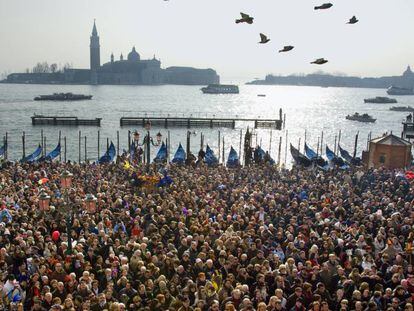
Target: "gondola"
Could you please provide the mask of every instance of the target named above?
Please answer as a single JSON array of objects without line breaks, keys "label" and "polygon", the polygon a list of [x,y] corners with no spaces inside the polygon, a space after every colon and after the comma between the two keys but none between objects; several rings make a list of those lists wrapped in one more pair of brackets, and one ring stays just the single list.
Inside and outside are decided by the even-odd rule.
[{"label": "gondola", "polygon": [[226,165],[227,167],[232,168],[240,166],[240,164],[239,157],[237,153],[233,147],[231,147],[228,158]]},{"label": "gondola", "polygon": [[61,151],[61,145],[59,142],[58,144],[55,149],[54,149],[45,156],[38,159],[39,162],[44,161],[51,161],[60,155]]},{"label": "gondola", "polygon": [[329,161],[335,166],[337,166],[343,169],[349,168],[349,167],[341,157],[336,156],[334,152],[327,146],[326,147],[326,155]]},{"label": "gondola", "polygon": [[98,161],[99,164],[108,163],[112,162],[114,160],[116,153],[115,147],[112,141],[111,141],[110,145],[108,149],[105,153]]},{"label": "gondola", "polygon": [[30,163],[36,161],[39,156],[40,156],[42,152],[42,148],[40,144],[39,144],[36,150],[31,154],[27,156],[20,161],[23,163]]},{"label": "gondola", "polygon": [[178,148],[172,160],[172,163],[180,164],[184,164],[186,159],[186,153],[183,148],[181,144],[182,143],[180,143]]},{"label": "gondola", "polygon": [[342,148],[338,145],[339,150],[342,158],[347,162],[347,164],[358,166],[361,165],[361,158],[357,157],[352,157],[349,152]]},{"label": "gondola", "polygon": [[[258,154],[261,161],[261,162],[265,162],[266,160],[266,152],[259,146],[258,145],[257,150]],[[268,160],[271,165],[275,164],[275,163],[274,159],[270,157],[270,154]]]},{"label": "gondola", "polygon": [[209,146],[208,144],[206,147],[206,150],[204,158],[204,162],[209,166],[214,166],[218,164],[218,160],[213,151]]},{"label": "gondola", "polygon": [[319,155],[315,152],[305,143],[304,150],[305,148],[305,155],[313,162],[318,166],[322,168],[326,168],[328,164],[326,160],[324,159]]},{"label": "gondola", "polygon": [[159,163],[163,163],[167,161],[167,148],[164,142],[162,142],[162,144],[160,148],[157,153],[156,157],[154,158],[154,162]]},{"label": "gondola", "polygon": [[304,155],[297,149],[291,144],[290,143],[290,148],[291,154],[296,164],[305,167],[309,167],[312,165],[312,161]]}]

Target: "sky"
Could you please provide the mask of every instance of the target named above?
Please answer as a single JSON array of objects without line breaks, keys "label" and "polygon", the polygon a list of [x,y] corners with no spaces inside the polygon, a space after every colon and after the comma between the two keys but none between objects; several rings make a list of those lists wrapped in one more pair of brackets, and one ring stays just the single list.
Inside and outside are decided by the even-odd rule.
[{"label": "sky", "polygon": [[[125,57],[134,45],[144,60],[154,55],[161,60],[163,69],[169,66],[189,66],[215,69],[224,80],[251,80],[261,78],[270,73],[283,75],[314,72],[320,70],[331,73],[364,76],[400,75],[408,65],[414,65],[414,0],[331,0],[334,5],[330,10],[314,11],[313,7],[327,0],[119,0],[0,0],[0,73],[11,72],[21,72],[41,61],[64,64],[71,63],[74,68],[89,68],[89,38],[95,18],[101,45],[101,63],[109,61],[111,52],[117,60],[122,52]],[[234,23],[240,12],[248,13],[255,18],[253,25]],[[264,45],[258,44],[260,31],[264,33],[272,40]],[[278,54],[278,50],[285,45],[295,45],[293,52]],[[330,61],[323,66],[311,65],[311,61],[323,57]],[[353,26],[345,24],[354,14],[361,21]]]}]

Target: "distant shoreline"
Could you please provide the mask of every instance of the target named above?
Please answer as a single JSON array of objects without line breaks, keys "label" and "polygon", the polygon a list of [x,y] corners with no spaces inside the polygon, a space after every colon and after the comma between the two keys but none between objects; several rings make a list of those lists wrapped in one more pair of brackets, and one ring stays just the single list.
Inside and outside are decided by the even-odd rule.
[{"label": "distant shoreline", "polygon": [[172,85],[183,86],[199,86],[197,87],[205,86],[205,84],[101,84],[79,83],[41,83],[37,82],[33,83],[13,82],[8,81],[3,79],[0,83],[0,84],[21,85],[56,85],[63,86],[61,85],[76,86],[153,86],[151,87],[162,86]]},{"label": "distant shoreline", "polygon": [[340,76],[324,73],[319,73],[303,75],[276,76],[269,73],[265,78],[248,82],[245,84],[252,85],[285,85],[308,86],[331,87],[343,87],[366,88],[378,88],[385,89],[391,86],[395,86],[407,88],[414,88],[414,72],[412,72],[409,65],[405,72],[400,76],[376,77],[378,78],[368,77]]}]

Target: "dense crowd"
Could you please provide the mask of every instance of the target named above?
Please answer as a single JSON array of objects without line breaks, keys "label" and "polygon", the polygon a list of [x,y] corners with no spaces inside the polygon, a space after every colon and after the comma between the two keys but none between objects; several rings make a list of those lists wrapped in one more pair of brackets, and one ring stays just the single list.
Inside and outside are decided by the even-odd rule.
[{"label": "dense crowd", "polygon": [[[413,310],[414,285],[413,256],[414,191],[412,182],[399,172],[380,169],[323,172],[298,169],[286,170],[267,165],[230,169],[221,166],[210,168],[203,166],[171,166],[161,171],[160,177],[168,177],[170,182],[158,185],[142,180],[143,170],[119,162],[106,165],[63,163],[15,164],[4,165],[0,172],[0,236],[1,310],[160,310],[193,311],[225,310],[290,311]],[[69,190],[62,189],[60,175],[65,169],[74,174]],[[96,212],[88,209],[85,200],[87,193],[96,196]],[[49,206],[39,208],[42,188],[50,198]],[[153,167],[151,175],[160,173]]]}]

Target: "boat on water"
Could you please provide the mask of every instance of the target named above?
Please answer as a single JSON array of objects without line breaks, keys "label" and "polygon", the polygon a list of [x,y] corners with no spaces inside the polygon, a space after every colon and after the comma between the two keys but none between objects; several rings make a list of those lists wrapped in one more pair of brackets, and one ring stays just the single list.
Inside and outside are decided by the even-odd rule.
[{"label": "boat on water", "polygon": [[304,155],[297,149],[291,144],[290,145],[290,149],[292,157],[297,165],[305,167],[309,167],[312,165],[312,161],[307,157]]},{"label": "boat on water", "polygon": [[338,144],[338,148],[341,156],[349,166],[350,165],[358,166],[362,165],[362,159],[358,157],[352,157],[348,151],[344,149]]},{"label": "boat on water", "polygon": [[353,115],[347,115],[346,118],[348,120],[356,121],[361,122],[372,123],[376,121],[373,117],[365,113],[361,115],[357,112]]},{"label": "boat on water", "polygon": [[91,95],[76,94],[70,93],[55,93],[51,95],[41,95],[37,97],[34,98],[35,101],[70,101],[87,100],[91,100],[93,96]]},{"label": "boat on water", "polygon": [[304,146],[304,150],[306,157],[307,157],[314,163],[318,166],[322,168],[325,168],[327,165],[328,164],[326,160],[324,159],[308,146],[306,142],[305,142]]},{"label": "boat on water", "polygon": [[376,98],[372,98],[364,99],[365,104],[366,103],[373,103],[382,104],[397,103],[397,100],[392,98],[386,97],[374,97]]},{"label": "boat on water", "polygon": [[392,86],[387,89],[387,94],[390,95],[414,95],[414,90],[411,88],[405,88],[394,86]]},{"label": "boat on water", "polygon": [[239,93],[239,89],[237,85],[231,85],[215,84],[211,84],[206,87],[201,88],[201,91],[205,94],[237,94]]},{"label": "boat on water", "polygon": [[328,159],[331,164],[338,167],[342,169],[345,169],[349,168],[349,165],[345,163],[344,159],[343,159],[335,154],[327,145],[326,147],[326,155]]},{"label": "boat on water", "polygon": [[406,112],[414,112],[414,107],[410,106],[394,106],[389,109],[389,110],[393,111]]}]

